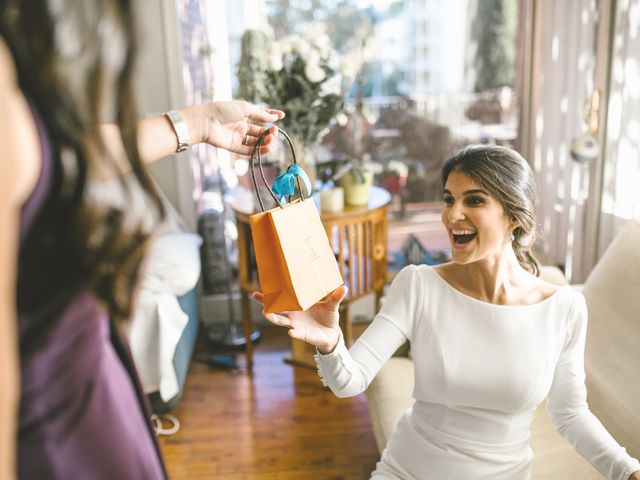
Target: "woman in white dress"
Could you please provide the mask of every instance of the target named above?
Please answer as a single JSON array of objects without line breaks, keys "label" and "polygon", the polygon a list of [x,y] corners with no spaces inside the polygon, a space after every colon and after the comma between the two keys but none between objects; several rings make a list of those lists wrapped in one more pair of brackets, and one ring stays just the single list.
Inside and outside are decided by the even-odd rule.
[{"label": "woman in white dress", "polygon": [[408,266],[399,273],[387,292],[383,307],[366,331],[347,351],[338,323],[338,307],[346,292],[344,285],[307,311],[265,315],[272,322],[289,328],[289,335],[317,346],[316,360],[322,380],[340,398],[362,393],[389,357],[406,341],[410,340],[415,368],[414,405],[402,416],[372,475],[373,479],[406,479],[459,480],[463,479],[520,480],[531,478],[532,452],[528,444],[531,421],[538,404],[548,397],[548,413],[557,430],[609,480],[640,480],[640,463],[619,446],[587,407],[583,365],[587,312],[584,296],[570,287],[553,286],[538,278],[539,267],[531,252],[535,235],[535,188],[532,171],[522,156],[507,148],[488,146],[468,146],[446,162],[442,174],[444,208],[441,219],[449,234],[453,262],[436,267]]}]

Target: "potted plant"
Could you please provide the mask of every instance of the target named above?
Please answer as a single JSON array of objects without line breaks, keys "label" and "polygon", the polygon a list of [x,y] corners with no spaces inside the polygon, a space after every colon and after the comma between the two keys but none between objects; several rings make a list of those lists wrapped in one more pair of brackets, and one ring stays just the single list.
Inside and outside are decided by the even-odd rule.
[{"label": "potted plant", "polygon": [[346,205],[357,206],[366,205],[368,201],[370,187],[373,183],[374,172],[357,162],[351,159],[341,159],[323,163],[320,169],[323,183],[332,182],[344,189],[344,201]]},{"label": "potted plant", "polygon": [[408,168],[404,162],[397,160],[391,160],[384,168],[382,176],[382,183],[387,190],[392,194],[397,194],[402,195],[407,180]]},{"label": "potted plant", "polygon": [[254,103],[265,104],[285,111],[286,115],[278,124],[291,136],[297,152],[298,162],[310,177],[313,185],[316,177],[315,150],[317,143],[326,132],[329,124],[344,107],[344,99],[350,83],[350,74],[345,62],[331,46],[330,37],[324,32],[308,29],[305,35],[290,34],[275,41],[271,35],[259,30],[250,29],[244,32],[242,39],[242,51],[238,71],[240,97]]}]

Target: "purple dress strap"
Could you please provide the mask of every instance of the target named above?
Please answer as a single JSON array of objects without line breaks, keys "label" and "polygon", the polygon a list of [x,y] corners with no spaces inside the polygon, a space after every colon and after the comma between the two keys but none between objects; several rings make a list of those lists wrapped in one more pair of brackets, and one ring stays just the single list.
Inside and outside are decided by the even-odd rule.
[{"label": "purple dress strap", "polygon": [[39,176],[35,187],[31,194],[24,204],[21,211],[20,226],[20,237],[24,238],[29,228],[32,224],[38,212],[42,206],[49,191],[50,191],[53,178],[53,171],[52,152],[48,145],[48,139],[46,132],[37,112],[32,107],[31,110],[35,118],[38,134],[39,142],[41,146],[41,166]]}]

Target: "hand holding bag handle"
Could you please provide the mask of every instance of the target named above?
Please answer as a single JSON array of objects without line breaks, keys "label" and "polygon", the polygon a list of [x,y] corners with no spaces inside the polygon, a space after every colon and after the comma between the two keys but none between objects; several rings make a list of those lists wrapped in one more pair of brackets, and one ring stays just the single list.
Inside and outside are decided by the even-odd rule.
[{"label": "hand holding bag handle", "polygon": [[250,162],[250,166],[253,183],[261,209],[264,213],[265,208],[258,189],[255,171],[255,157],[257,152],[258,162],[258,166],[263,181],[273,199],[280,208],[284,208],[281,201],[284,196],[293,194],[293,176],[297,181],[300,199],[304,198],[302,192],[301,177],[305,184],[307,196],[310,194],[311,188],[309,180],[305,172],[298,166],[294,146],[288,134],[283,129],[277,130],[284,136],[290,148],[292,154],[293,162],[288,168],[286,172],[278,176],[274,182],[274,186],[278,194],[270,187],[266,179],[262,166],[262,157],[260,151],[260,147],[268,130],[263,131],[258,138],[251,153]]}]

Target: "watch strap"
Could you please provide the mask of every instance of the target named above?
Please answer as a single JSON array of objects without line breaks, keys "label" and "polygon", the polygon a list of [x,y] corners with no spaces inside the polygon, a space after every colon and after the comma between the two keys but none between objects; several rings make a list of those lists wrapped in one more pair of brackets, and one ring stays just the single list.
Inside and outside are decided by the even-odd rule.
[{"label": "watch strap", "polygon": [[181,115],[178,110],[171,110],[164,113],[170,122],[176,134],[178,145],[175,153],[179,153],[187,150],[190,145],[189,142],[189,134],[188,129],[186,123]]}]

